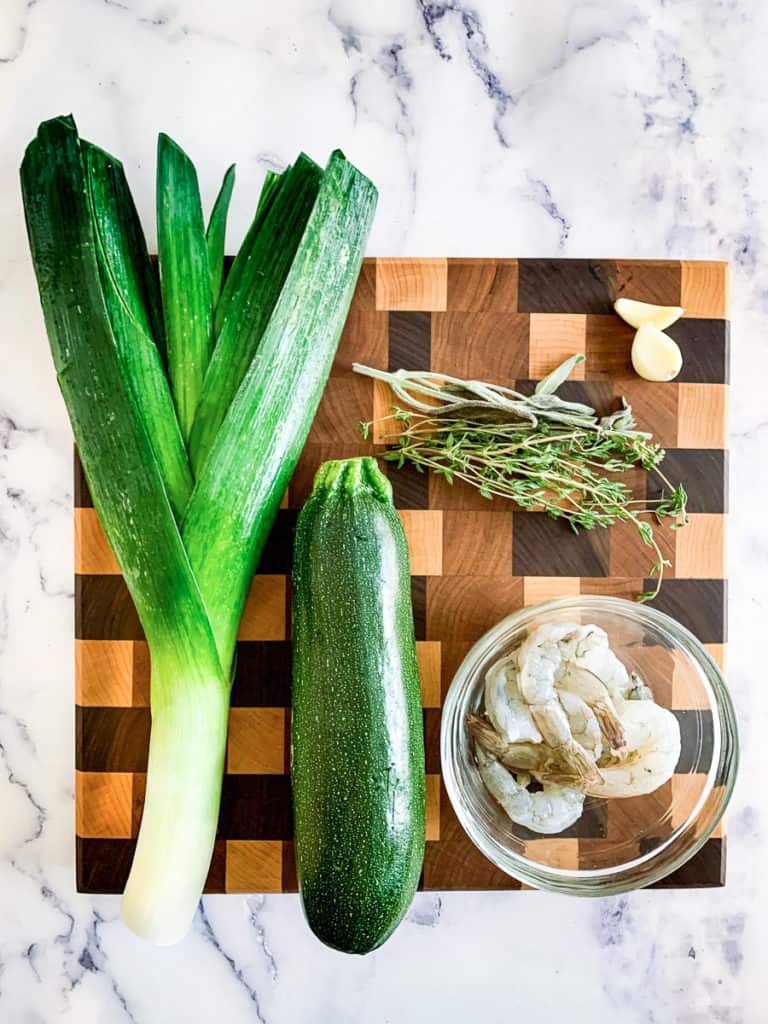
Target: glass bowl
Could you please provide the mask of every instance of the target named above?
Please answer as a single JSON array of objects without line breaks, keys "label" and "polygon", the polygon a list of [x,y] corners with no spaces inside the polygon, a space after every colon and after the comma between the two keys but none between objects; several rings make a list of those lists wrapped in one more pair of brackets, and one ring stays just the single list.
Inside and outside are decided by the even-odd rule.
[{"label": "glass bowl", "polygon": [[[546,890],[577,895],[609,895],[649,885],[679,868],[700,849],[715,829],[731,796],[738,764],[738,738],[733,706],[720,670],[702,644],[678,622],[648,605],[614,597],[584,596],[551,601],[511,614],[483,636],[468,653],[457,672],[444,702],[441,731],[442,772],[449,798],[464,829],[482,853],[500,869],[524,883]],[[605,630],[614,653],[652,689],[655,702],[673,710],[681,726],[681,754],[673,779],[649,795],[608,800],[587,796],[580,820],[558,835],[539,835],[513,822],[486,790],[473,757],[474,744],[466,728],[466,714],[482,707],[485,676],[491,666],[518,646],[530,631],[543,624],[567,621],[598,625]]]}]

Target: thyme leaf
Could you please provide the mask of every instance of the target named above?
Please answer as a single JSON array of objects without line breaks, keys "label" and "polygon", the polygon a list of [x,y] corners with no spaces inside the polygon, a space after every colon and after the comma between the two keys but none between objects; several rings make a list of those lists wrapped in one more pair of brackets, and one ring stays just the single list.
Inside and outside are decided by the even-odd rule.
[{"label": "thyme leaf", "polygon": [[[565,401],[555,393],[581,358],[573,356],[556,369],[529,396],[502,386],[425,371],[399,370],[393,373],[355,364],[354,371],[387,382],[400,403],[381,422],[392,428],[383,438],[390,447],[383,457],[400,468],[407,465],[442,476],[451,484],[458,479],[476,488],[484,498],[510,498],[522,509],[543,511],[553,519],[564,519],[574,531],[610,526],[619,522],[632,522],[656,559],[648,575],[655,580],[654,588],[641,594],[638,600],[651,601],[658,594],[667,565],[652,526],[670,520],[676,530],[687,524],[687,494],[683,485],[672,486],[659,468],[666,452],[649,433],[637,430],[631,407],[623,400],[620,409],[601,418],[586,404]],[[659,475],[663,489],[659,499],[638,500],[620,476],[636,467]],[[373,422],[360,425],[364,437],[369,436]]]}]

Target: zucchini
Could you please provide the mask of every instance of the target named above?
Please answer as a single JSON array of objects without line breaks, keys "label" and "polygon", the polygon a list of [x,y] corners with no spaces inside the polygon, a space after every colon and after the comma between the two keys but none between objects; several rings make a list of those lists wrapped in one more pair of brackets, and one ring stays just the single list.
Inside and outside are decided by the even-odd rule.
[{"label": "zucchini", "polygon": [[292,772],[297,870],[304,910],[312,931],[327,945],[348,953],[366,953],[380,946],[400,923],[416,891],[422,867],[425,838],[425,773],[421,698],[411,603],[409,566],[405,534],[392,502],[391,486],[372,457],[326,462],[317,472],[312,493],[298,517],[294,556]]}]

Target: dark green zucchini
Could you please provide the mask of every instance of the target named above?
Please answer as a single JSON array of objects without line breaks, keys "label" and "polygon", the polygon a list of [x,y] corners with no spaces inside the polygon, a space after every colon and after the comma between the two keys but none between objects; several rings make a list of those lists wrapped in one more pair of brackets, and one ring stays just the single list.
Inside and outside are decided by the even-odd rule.
[{"label": "dark green zucchini", "polygon": [[416,891],[422,867],[425,837],[425,776],[421,698],[414,635],[406,538],[392,502],[391,486],[371,457],[324,463],[318,471],[313,490],[298,518],[294,556],[292,778],[298,880],[305,912],[312,931],[328,946],[350,953],[367,953],[382,944],[400,923]]}]

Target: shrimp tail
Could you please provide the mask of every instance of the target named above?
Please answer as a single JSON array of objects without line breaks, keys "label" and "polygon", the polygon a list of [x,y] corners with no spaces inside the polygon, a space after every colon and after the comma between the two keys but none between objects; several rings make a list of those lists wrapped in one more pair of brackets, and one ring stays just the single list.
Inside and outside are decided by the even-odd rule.
[{"label": "shrimp tail", "polygon": [[478,743],[490,753],[497,757],[501,757],[505,752],[507,744],[492,725],[484,718],[476,714],[469,712],[466,718],[466,722],[469,733]]},{"label": "shrimp tail", "polygon": [[577,741],[573,740],[560,750],[567,772],[577,775],[583,785],[600,785],[603,780],[602,775],[593,758]]},{"label": "shrimp tail", "polygon": [[598,721],[601,731],[608,743],[612,754],[621,758],[626,754],[627,745],[625,732],[620,720],[613,708],[606,703],[601,702],[593,705],[593,711]]}]

